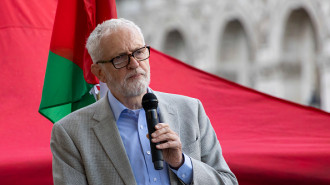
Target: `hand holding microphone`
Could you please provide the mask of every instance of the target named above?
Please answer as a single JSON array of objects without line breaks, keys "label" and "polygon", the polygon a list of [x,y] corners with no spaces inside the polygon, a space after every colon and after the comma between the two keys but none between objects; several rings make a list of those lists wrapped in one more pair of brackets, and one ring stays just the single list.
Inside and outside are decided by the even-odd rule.
[{"label": "hand holding microphone", "polygon": [[182,145],[178,134],[171,130],[168,124],[164,123],[158,123],[158,115],[157,113],[158,101],[155,95],[151,93],[147,93],[147,94],[143,96],[142,105],[146,113],[146,118],[148,127],[150,143],[152,155],[152,159],[156,170],[161,170],[163,167],[163,160],[165,160],[172,168],[177,169],[183,164]]}]

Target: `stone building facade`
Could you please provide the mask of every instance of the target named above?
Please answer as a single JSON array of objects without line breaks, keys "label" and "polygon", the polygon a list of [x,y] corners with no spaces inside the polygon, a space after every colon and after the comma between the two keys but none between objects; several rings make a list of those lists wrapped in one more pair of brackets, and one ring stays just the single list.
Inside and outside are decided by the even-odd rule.
[{"label": "stone building facade", "polygon": [[330,113],[330,0],[196,0],[116,0],[118,17],[123,17],[134,21],[141,27],[147,43],[153,47],[177,58],[191,65],[219,76],[263,92],[298,103],[320,108]]}]

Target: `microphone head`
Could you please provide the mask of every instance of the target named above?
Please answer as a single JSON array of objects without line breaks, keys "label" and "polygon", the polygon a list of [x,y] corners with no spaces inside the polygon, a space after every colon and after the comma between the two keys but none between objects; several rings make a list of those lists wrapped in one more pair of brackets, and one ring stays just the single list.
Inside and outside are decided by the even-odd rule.
[{"label": "microphone head", "polygon": [[152,93],[147,93],[143,96],[142,101],[142,105],[144,109],[144,110],[157,109],[158,105],[158,101],[156,96]]}]

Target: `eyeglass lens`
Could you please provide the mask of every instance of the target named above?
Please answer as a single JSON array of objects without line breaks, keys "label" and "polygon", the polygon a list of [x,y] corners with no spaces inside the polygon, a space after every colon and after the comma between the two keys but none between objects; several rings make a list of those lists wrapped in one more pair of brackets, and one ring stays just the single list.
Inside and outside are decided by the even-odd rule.
[{"label": "eyeglass lens", "polygon": [[[143,47],[135,51],[131,54],[136,60],[141,61],[147,59],[149,56],[149,52],[147,47]],[[124,67],[128,64],[130,56],[126,54],[124,55],[119,56],[115,58],[114,57],[113,63],[116,68],[120,68]]]}]

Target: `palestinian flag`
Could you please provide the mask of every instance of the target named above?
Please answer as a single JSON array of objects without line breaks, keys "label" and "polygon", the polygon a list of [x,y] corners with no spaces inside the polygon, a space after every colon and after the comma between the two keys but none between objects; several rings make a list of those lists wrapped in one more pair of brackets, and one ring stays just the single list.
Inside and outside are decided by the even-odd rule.
[{"label": "palestinian flag", "polygon": [[115,0],[58,0],[57,8],[50,47],[47,66],[44,83],[42,97],[39,109],[40,113],[54,123],[68,114],[78,109],[95,102],[95,98],[89,92],[98,81],[96,77],[91,72],[90,68],[92,61],[85,47],[86,40],[97,24],[109,19],[117,17]]}]

